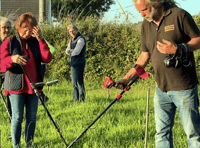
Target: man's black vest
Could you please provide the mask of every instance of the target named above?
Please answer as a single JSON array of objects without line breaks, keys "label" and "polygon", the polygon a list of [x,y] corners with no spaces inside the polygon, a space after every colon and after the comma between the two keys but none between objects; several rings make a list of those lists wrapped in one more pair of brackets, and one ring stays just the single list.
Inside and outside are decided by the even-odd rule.
[{"label": "man's black vest", "polygon": [[[73,56],[70,57],[70,62],[71,66],[75,66],[84,65],[86,63],[85,54],[86,50],[86,46],[87,45],[85,44],[79,55]],[[85,42],[86,43],[86,41],[84,37],[78,32],[76,36],[72,42],[72,40],[71,38],[70,45],[70,49],[74,49],[76,47],[77,43],[80,38],[83,38]]]},{"label": "man's black vest", "polygon": [[[5,76],[4,89],[14,91],[20,91],[23,89],[24,85],[24,74],[22,69],[20,66],[20,65],[14,63],[12,67],[8,70],[5,72]],[[35,59],[36,64],[37,82],[41,82],[43,81],[43,77],[41,75],[41,55],[40,51],[39,44],[36,38],[32,37],[26,40],[28,44],[31,48],[33,55]],[[15,55],[17,54],[22,55],[22,49],[21,44],[18,40],[15,34],[9,38],[10,40],[10,53],[11,55]]]}]

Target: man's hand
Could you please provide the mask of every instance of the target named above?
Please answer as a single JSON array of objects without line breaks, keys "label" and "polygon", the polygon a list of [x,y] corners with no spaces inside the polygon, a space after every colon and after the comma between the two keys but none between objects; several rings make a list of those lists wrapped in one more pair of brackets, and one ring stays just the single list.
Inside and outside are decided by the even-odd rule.
[{"label": "man's hand", "polygon": [[159,51],[164,54],[175,54],[176,50],[176,46],[169,41],[164,39],[163,38],[163,43],[162,43],[158,41],[157,42],[157,46],[156,46]]},{"label": "man's hand", "polygon": [[122,89],[122,90],[126,87],[129,82],[129,80],[127,79],[120,79],[115,82],[115,87],[118,89]]},{"label": "man's hand", "polygon": [[71,53],[71,51],[68,47],[66,50],[66,54],[70,55]]}]

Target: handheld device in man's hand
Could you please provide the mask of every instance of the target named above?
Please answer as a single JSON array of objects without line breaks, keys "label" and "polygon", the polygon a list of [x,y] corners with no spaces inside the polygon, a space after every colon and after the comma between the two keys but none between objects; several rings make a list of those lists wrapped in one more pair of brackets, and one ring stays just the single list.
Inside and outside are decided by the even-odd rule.
[{"label": "handheld device in man's hand", "polygon": [[23,55],[25,56],[21,56],[25,59],[28,60],[29,58],[29,56],[27,55]]}]

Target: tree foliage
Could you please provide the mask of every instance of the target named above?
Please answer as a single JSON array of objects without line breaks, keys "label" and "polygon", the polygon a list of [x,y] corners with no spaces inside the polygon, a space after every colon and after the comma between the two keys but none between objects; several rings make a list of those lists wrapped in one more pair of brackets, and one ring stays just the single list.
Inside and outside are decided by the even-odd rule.
[{"label": "tree foliage", "polygon": [[68,17],[72,17],[70,18],[74,19],[78,17],[78,19],[81,18],[92,15],[99,16],[110,9],[110,5],[114,4],[114,0],[52,0],[52,6],[53,4],[52,11],[52,15],[56,18],[60,20],[63,18]]}]

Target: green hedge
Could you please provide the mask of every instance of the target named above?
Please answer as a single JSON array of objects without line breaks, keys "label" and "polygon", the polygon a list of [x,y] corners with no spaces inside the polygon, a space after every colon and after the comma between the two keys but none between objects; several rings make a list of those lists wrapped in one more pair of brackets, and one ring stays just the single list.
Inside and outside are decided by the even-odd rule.
[{"label": "green hedge", "polygon": [[[78,27],[80,32],[85,36],[87,43],[87,61],[85,71],[85,79],[89,81],[97,81],[102,82],[105,76],[110,76],[114,79],[121,78],[132,66],[134,64],[140,53],[140,31],[141,23],[135,24],[129,23],[119,24],[116,22],[111,22],[102,24],[100,20],[96,18],[88,17],[84,20],[74,22]],[[67,30],[67,26],[71,23],[68,19],[59,26],[55,26],[48,24],[43,24],[42,28],[45,39],[47,39],[57,49],[57,53],[53,61],[49,64],[46,77],[51,79],[54,78],[58,78],[70,80],[70,71],[69,58],[67,54],[66,56],[65,50],[68,44],[70,37]],[[197,69],[199,69],[200,58],[198,49],[195,53],[195,57],[197,62]],[[145,69],[149,72],[154,73],[150,62]],[[198,25],[200,25],[200,19],[197,15],[194,18]]]}]

